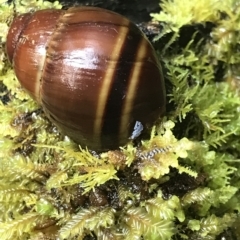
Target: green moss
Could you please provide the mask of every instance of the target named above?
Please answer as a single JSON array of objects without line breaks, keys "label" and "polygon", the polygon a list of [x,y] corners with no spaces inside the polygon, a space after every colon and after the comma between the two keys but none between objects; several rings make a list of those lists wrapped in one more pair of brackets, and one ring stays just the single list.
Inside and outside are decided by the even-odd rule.
[{"label": "green moss", "polygon": [[[240,174],[238,170],[240,162],[239,75],[239,48],[240,36],[239,32],[240,6],[237,0],[218,1],[214,0],[166,0],[161,2],[162,11],[151,15],[159,23],[161,30],[154,43],[163,64],[168,96],[168,102],[166,115],[159,124],[153,127],[150,137],[142,141],[141,146],[137,147],[132,143],[114,151],[103,152],[97,155],[77,145],[66,137],[62,136],[46,118],[41,109],[22,89],[16,79],[13,71],[6,59],[4,48],[8,27],[13,15],[13,6],[0,0],[0,37],[1,41],[0,54],[0,214],[0,240],[32,239],[142,239],[146,240],[163,239],[217,239],[223,237],[231,240],[240,238],[239,225],[240,204],[239,200]],[[34,9],[47,8],[61,8],[57,1],[53,4],[46,1],[20,1],[16,1],[16,11],[20,13]]]}]

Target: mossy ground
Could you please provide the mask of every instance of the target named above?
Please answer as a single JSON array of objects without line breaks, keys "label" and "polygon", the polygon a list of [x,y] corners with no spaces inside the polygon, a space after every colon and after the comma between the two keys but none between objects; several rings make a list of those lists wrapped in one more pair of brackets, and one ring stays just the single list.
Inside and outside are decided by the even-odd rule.
[{"label": "mossy ground", "polygon": [[[167,112],[162,121],[152,129],[151,135],[137,146],[131,143],[117,150],[94,155],[60,134],[57,130],[45,117],[39,106],[28,97],[15,78],[14,73],[6,58],[4,48],[8,26],[13,15],[13,6],[0,0],[0,35],[1,39],[0,54],[0,171],[0,240],[49,239],[140,239],[149,240],[190,239],[194,240],[217,239],[240,239],[240,191],[240,98],[239,94],[240,54],[240,1],[234,0],[183,0],[161,1],[162,12],[152,14],[153,20],[159,24],[161,30],[154,43],[156,49],[162,62],[166,83],[168,98]],[[58,2],[53,3],[34,0],[30,1],[16,1],[16,11],[20,12],[49,7],[60,8]]]}]

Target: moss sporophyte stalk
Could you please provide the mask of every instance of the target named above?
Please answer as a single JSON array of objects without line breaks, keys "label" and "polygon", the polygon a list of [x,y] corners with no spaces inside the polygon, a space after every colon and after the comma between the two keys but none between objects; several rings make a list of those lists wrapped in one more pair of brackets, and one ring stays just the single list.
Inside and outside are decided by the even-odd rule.
[{"label": "moss sporophyte stalk", "polygon": [[57,128],[49,122],[39,106],[32,100],[20,86],[5,53],[5,42],[9,26],[15,12],[22,13],[44,8],[62,8],[58,2],[51,3],[46,1],[15,1],[15,7],[5,1],[0,1],[0,100],[0,240],[51,239],[142,239],[146,240],[193,239],[240,239],[239,219],[240,205],[239,197],[240,176],[239,172],[240,162],[240,127],[239,64],[240,60],[239,37],[240,1],[192,0],[160,1],[161,12],[152,14],[154,23],[159,25],[160,30],[153,43],[162,64],[167,92],[167,109],[164,119],[153,127],[150,135],[137,144],[130,143],[120,149],[99,153],[95,153],[79,146],[59,133]]}]

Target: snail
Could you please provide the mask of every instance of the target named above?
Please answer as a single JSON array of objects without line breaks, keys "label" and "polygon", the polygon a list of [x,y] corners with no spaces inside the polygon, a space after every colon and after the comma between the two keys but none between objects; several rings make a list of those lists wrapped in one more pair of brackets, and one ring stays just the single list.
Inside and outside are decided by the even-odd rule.
[{"label": "snail", "polygon": [[11,25],[7,36],[6,51],[9,59],[13,66],[17,78],[22,86],[42,107],[46,115],[60,130],[64,134],[80,145],[95,150],[115,149],[138,137],[144,129],[150,128],[165,111],[165,87],[160,63],[152,46],[146,37],[135,24],[123,16],[111,11],[94,7],[73,7],[66,10],[59,10],[49,9],[28,13],[15,17]]}]

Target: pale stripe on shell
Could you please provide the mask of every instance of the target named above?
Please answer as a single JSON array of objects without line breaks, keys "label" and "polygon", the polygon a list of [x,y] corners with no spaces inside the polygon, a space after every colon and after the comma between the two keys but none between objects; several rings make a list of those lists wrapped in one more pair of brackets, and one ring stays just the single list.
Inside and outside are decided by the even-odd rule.
[{"label": "pale stripe on shell", "polygon": [[[94,126],[94,133],[96,140],[100,142],[100,137],[101,137],[104,115],[109,94],[111,90],[112,81],[115,76],[116,67],[118,63],[118,61],[110,61],[107,68],[106,73],[104,77],[99,96],[98,97],[98,102]],[[129,23],[128,20],[124,19],[123,25],[119,29],[118,36],[116,39],[112,53],[112,55],[108,58],[111,59],[115,59],[120,57],[129,29],[130,28],[126,27]]]},{"label": "pale stripe on shell", "polygon": [[[147,42],[143,36],[139,46],[138,51],[136,55],[135,64],[134,62],[132,70],[129,76],[130,79],[129,84],[127,87],[127,92],[123,107],[121,116],[120,129],[119,134],[123,133],[128,134],[125,129],[130,120],[131,115],[134,102],[136,94],[137,94],[136,90],[141,76],[141,72],[144,61],[138,61],[138,59],[143,59],[147,52]],[[130,136],[126,136],[124,137],[128,137]]]}]

